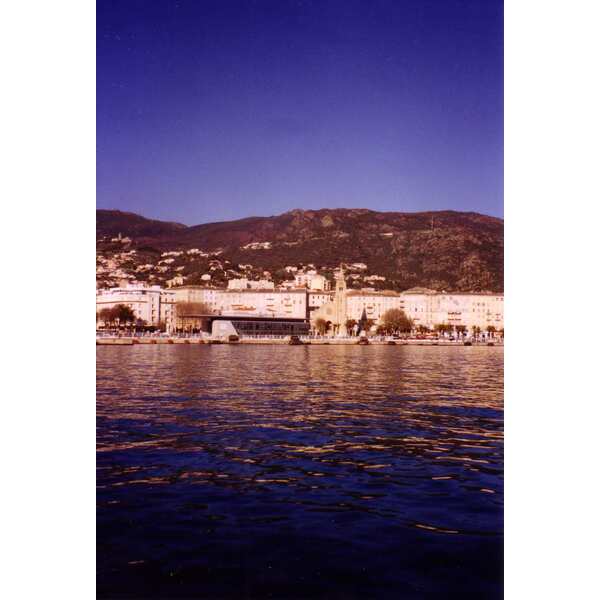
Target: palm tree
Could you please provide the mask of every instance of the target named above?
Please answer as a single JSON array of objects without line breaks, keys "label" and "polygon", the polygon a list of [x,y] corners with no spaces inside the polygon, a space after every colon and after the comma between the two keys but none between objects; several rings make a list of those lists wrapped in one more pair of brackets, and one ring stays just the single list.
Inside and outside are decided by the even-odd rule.
[{"label": "palm tree", "polygon": [[467,327],[464,325],[457,325],[455,329],[456,329],[457,335],[458,333],[461,337],[465,335],[467,330]]},{"label": "palm tree", "polygon": [[354,328],[357,323],[358,322],[354,319],[348,319],[345,324],[347,332],[351,335]]},{"label": "palm tree", "polygon": [[492,325],[489,325],[486,329],[492,338],[494,338],[494,333],[496,332],[496,328]]},{"label": "palm tree", "polygon": [[476,340],[478,340],[481,332],[481,328],[478,326],[473,326],[472,329],[473,335]]}]

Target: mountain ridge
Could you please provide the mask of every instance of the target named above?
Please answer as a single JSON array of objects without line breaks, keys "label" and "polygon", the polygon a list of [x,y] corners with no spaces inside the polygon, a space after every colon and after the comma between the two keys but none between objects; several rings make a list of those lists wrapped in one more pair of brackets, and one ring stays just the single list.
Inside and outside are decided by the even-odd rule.
[{"label": "mountain ridge", "polygon": [[[316,268],[328,271],[341,262],[367,264],[367,274],[382,276],[381,284],[396,289],[418,286],[458,291],[502,290],[503,286],[503,219],[474,212],[447,211],[403,212],[380,212],[367,209],[325,209],[295,209],[282,214],[267,217],[257,216],[234,220],[188,226],[178,223],[148,219],[138,214],[102,209],[97,210],[97,244],[100,251],[110,253],[111,239],[119,234],[131,238],[131,249],[153,250],[158,254],[167,251],[185,251],[195,247],[207,253],[219,253],[219,260],[231,265],[223,271],[241,272],[239,265],[248,265],[259,274],[265,270],[271,273],[279,272],[290,266],[313,264]],[[190,265],[180,263],[180,271],[188,282],[195,280]],[[207,266],[197,263],[198,272]],[[122,243],[112,250],[122,249]],[[285,278],[281,272],[276,278]]]}]

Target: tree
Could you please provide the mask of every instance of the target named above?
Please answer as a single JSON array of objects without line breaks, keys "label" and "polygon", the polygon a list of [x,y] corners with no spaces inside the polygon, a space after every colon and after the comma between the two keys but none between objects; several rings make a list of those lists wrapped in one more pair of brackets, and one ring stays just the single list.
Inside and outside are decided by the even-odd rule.
[{"label": "tree", "polygon": [[388,333],[409,332],[413,329],[413,321],[407,317],[404,311],[400,309],[393,308],[386,311],[382,317],[382,325]]},{"label": "tree", "polygon": [[434,326],[434,330],[440,334],[444,334],[450,331],[450,327],[449,325],[445,323],[440,323],[442,324],[437,324]]},{"label": "tree", "polygon": [[202,328],[204,324],[206,315],[210,315],[213,311],[206,303],[200,302],[177,302],[175,308],[175,313],[177,321],[177,327],[182,329],[189,328],[189,329]]},{"label": "tree", "polygon": [[328,324],[326,320],[322,318],[318,318],[315,322],[315,328],[319,334],[323,335],[327,332],[328,328]]},{"label": "tree", "polygon": [[429,327],[428,327],[424,325],[420,324],[417,328],[418,333],[423,334],[429,333],[430,331]]},{"label": "tree", "polygon": [[370,331],[375,324],[375,321],[372,319],[367,319],[365,322],[365,331]]},{"label": "tree", "polygon": [[356,326],[357,322],[355,319],[348,319],[345,324],[346,326],[346,330],[350,333],[352,332],[354,327]]},{"label": "tree", "polygon": [[112,309],[113,317],[113,321],[118,321],[119,325],[124,325],[133,323],[136,319],[134,311],[128,306],[124,304],[118,304]]},{"label": "tree", "polygon": [[114,321],[114,316],[113,312],[111,308],[102,308],[98,314],[100,319],[103,323],[104,327],[110,326]]},{"label": "tree", "polygon": [[178,317],[194,317],[206,315],[212,313],[212,311],[205,302],[176,302],[176,313]]},{"label": "tree", "polygon": [[455,329],[456,329],[457,334],[459,334],[462,336],[464,336],[466,334],[467,328],[465,325],[457,325]]},{"label": "tree", "polygon": [[494,333],[496,332],[496,328],[492,325],[488,325],[486,329],[492,338],[494,337]]},{"label": "tree", "polygon": [[501,328],[500,331],[501,338],[504,339],[504,328]]},{"label": "tree", "polygon": [[480,332],[481,334],[481,328],[478,326],[473,326],[472,329],[473,335],[477,340],[479,337]]}]

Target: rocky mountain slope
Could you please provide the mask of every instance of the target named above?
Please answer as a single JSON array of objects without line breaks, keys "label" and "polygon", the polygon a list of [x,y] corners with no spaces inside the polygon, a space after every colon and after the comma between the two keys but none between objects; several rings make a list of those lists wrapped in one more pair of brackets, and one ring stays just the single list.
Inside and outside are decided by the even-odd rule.
[{"label": "rocky mountain slope", "polygon": [[363,209],[324,209],[320,210],[294,210],[278,216],[248,218],[229,222],[211,223],[189,227],[184,225],[147,219],[138,215],[117,211],[97,210],[97,249],[103,268],[99,278],[101,283],[108,285],[120,274],[163,284],[174,277],[183,278],[186,284],[204,281],[220,284],[233,277],[244,275],[259,277],[267,270],[276,281],[291,277],[285,270],[286,266],[312,265],[327,274],[342,262],[350,265],[363,263],[367,267],[356,269],[348,284],[355,287],[366,286],[401,290],[416,286],[451,291],[503,291],[503,220],[479,214],[448,211],[413,213],[379,212]]}]

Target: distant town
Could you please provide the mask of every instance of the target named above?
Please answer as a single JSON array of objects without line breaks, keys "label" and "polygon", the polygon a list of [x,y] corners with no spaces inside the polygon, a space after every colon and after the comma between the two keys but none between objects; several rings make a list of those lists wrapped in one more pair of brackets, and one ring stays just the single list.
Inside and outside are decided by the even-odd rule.
[{"label": "distant town", "polygon": [[[213,321],[227,317],[254,334],[298,332],[337,336],[407,332],[423,334],[434,332],[444,335],[471,336],[504,336],[504,296],[497,292],[447,292],[418,287],[399,292],[385,289],[385,277],[376,274],[366,275],[369,266],[364,263],[345,264],[326,272],[312,264],[285,266],[285,279],[276,283],[269,271],[256,272],[251,265],[228,265],[219,259],[219,251],[207,252],[193,247],[187,250],[163,252],[157,264],[137,264],[134,271],[124,268],[136,253],[135,249],[114,253],[109,257],[97,256],[96,330],[128,327],[146,331],[181,332],[209,331]],[[183,258],[203,258],[207,263],[206,272],[200,275],[198,283],[189,284],[182,273],[184,267],[175,264]],[[130,239],[118,236],[109,241],[129,245]],[[145,274],[145,281],[137,281],[135,273]],[[161,275],[162,285],[152,282]],[[302,324],[299,330],[294,324]]]}]

